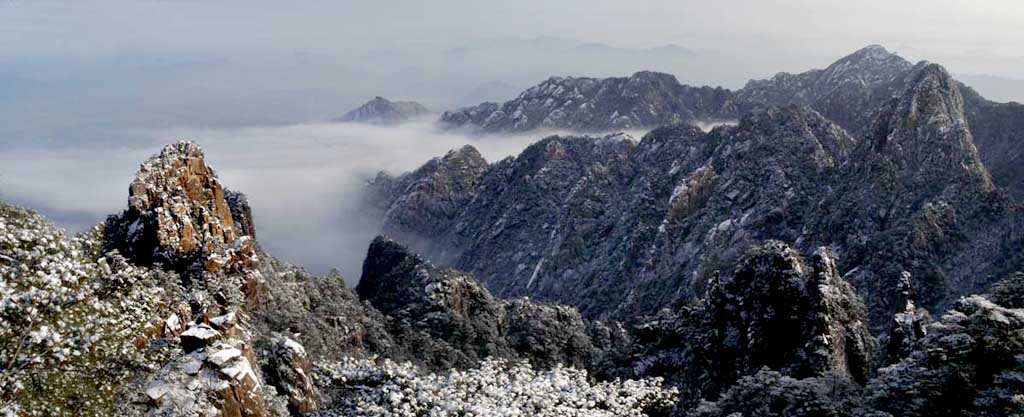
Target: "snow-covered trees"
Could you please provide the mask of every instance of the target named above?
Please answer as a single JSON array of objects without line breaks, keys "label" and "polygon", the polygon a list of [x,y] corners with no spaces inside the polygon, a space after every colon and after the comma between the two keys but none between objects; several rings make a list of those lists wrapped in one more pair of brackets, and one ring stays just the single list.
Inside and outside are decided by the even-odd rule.
[{"label": "snow-covered trees", "polygon": [[319,383],[333,387],[328,394],[334,401],[325,407],[330,410],[314,414],[319,417],[352,416],[579,416],[626,416],[667,415],[676,402],[677,391],[662,387],[660,378],[591,383],[585,371],[560,366],[546,371],[535,370],[527,363],[485,359],[479,368],[425,374],[409,363],[400,364],[387,360],[382,361],[347,359],[317,369]]},{"label": "snow-covered trees", "polygon": [[927,327],[927,336],[916,344],[908,357],[893,365],[879,370],[878,375],[869,385],[873,403],[877,408],[899,416],[959,416],[968,415],[991,416],[1024,416],[1024,310],[1003,308],[980,296],[962,298],[941,320]]},{"label": "snow-covered trees", "polygon": [[115,393],[123,381],[149,362],[147,352],[136,347],[137,338],[146,337],[167,290],[175,287],[161,284],[173,278],[167,273],[133,267],[117,255],[105,257],[99,256],[100,234],[98,229],[77,237],[69,237],[33,212],[0,204],[0,414],[61,416],[66,415],[102,415],[115,399]]}]

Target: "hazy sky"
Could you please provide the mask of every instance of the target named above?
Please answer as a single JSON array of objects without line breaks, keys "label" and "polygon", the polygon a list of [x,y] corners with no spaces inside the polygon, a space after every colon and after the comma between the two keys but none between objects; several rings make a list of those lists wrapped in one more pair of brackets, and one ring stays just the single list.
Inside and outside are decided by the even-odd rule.
[{"label": "hazy sky", "polygon": [[752,45],[814,49],[827,53],[847,51],[869,43],[884,43],[929,54],[978,56],[994,60],[1022,57],[1024,3],[1016,0],[882,0],[853,1],[837,0],[613,1],[603,0],[571,1],[527,0],[492,2],[473,0],[305,1],[297,2],[249,1],[116,1],[32,2],[6,1],[1,4],[2,50],[7,58],[64,54],[87,57],[133,53],[181,55],[195,53],[226,54],[261,53],[270,50],[293,50],[336,53],[429,42],[456,43],[478,38],[556,36],[635,47],[677,43],[691,47],[721,49],[744,48]]},{"label": "hazy sky", "polygon": [[[376,95],[417,100],[439,111],[477,99],[474,88],[498,80],[515,92],[552,75],[619,76],[646,69],[673,73],[685,83],[739,88],[750,78],[766,78],[780,71],[798,72],[823,66],[867,44],[880,43],[911,60],[926,59],[946,65],[956,75],[988,75],[983,86],[995,98],[1024,100],[1024,2],[1017,0],[956,1],[946,0],[639,1],[601,0],[573,1],[527,0],[493,2],[474,0],[304,1],[300,2],[258,1],[31,1],[1,0],[0,9],[0,123],[0,138],[11,143],[117,141],[130,127],[239,126],[327,120]],[[597,43],[610,48],[579,50],[576,46]],[[1003,78],[1019,79],[1016,85],[1004,88]],[[667,44],[679,49],[649,50]]]}]

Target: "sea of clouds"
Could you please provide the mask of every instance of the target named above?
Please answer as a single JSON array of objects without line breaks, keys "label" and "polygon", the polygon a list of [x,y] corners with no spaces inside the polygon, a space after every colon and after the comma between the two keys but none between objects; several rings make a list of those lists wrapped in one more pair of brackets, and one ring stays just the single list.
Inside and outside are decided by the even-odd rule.
[{"label": "sea of clouds", "polygon": [[139,139],[132,143],[89,143],[42,147],[14,147],[0,152],[0,200],[36,209],[70,232],[83,231],[127,207],[128,187],[142,161],[166,144],[185,138],[203,146],[207,163],[215,169],[225,187],[246,193],[252,206],[260,243],[276,257],[320,274],[337,267],[351,283],[358,279],[368,244],[376,233],[378,225],[357,210],[365,182],[382,170],[396,175],[416,168],[430,159],[467,144],[475,146],[490,163],[517,153],[548,133],[478,137],[440,130],[427,120],[393,127],[331,123],[221,129],[182,128],[145,130],[133,133]]}]

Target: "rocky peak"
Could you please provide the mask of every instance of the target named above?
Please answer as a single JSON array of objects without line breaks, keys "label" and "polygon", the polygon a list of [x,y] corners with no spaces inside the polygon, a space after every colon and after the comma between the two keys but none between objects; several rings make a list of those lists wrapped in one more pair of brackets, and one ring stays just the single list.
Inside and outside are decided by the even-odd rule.
[{"label": "rocky peak", "polygon": [[909,62],[877,45],[871,45],[838,60],[824,69],[815,69],[798,74],[780,73],[769,79],[761,80],[752,80],[742,89],[736,92],[737,99],[749,106],[768,104],[783,105],[795,103],[810,106],[830,119],[852,132],[858,133],[871,121],[870,114],[880,103],[895,94],[892,85],[894,80],[898,80],[914,66]]},{"label": "rocky peak", "polygon": [[[249,208],[246,199],[240,193],[226,193],[212,168],[206,165],[201,147],[193,142],[183,141],[166,146],[160,153],[143,162],[129,189],[129,207],[123,214],[109,218],[106,227],[106,249],[117,249],[134,261],[144,264],[159,262],[172,269],[185,270],[197,264],[203,270],[214,271],[244,260],[237,257],[252,252],[251,236],[254,232]],[[241,223],[242,228],[236,228],[236,223]]]},{"label": "rocky peak", "polygon": [[859,81],[867,84],[871,84],[888,81],[913,67],[910,62],[877,44],[865,47],[838,60],[822,71],[817,82],[822,85],[834,85],[845,82],[854,81]]},{"label": "rocky peak", "polygon": [[424,242],[426,237],[439,234],[452,226],[446,219],[455,217],[475,194],[476,188],[483,174],[490,166],[474,147],[467,145],[456,150],[452,150],[442,157],[432,159],[428,163],[414,171],[395,177],[383,172],[368,184],[364,197],[364,207],[379,214],[383,219],[393,219],[403,225],[390,231],[408,242]]},{"label": "rocky peak", "polygon": [[[356,288],[357,294],[385,314],[403,320],[431,320],[429,313],[442,313],[460,321],[490,320],[490,324],[478,323],[466,323],[479,329],[499,322],[497,304],[493,297],[469,275],[459,271],[437,267],[393,240],[378,236],[370,245],[360,281]],[[436,328],[446,332],[451,329]]]},{"label": "rocky peak", "polygon": [[955,81],[944,68],[938,65],[922,62],[906,75],[903,83],[906,87],[902,94],[882,109],[875,122],[873,149],[887,165],[902,172],[895,175],[905,181],[939,184],[965,184],[983,192],[993,189],[991,178],[981,161],[966,120],[963,98]]},{"label": "rocky peak", "polygon": [[414,101],[392,101],[377,95],[376,97],[365,103],[359,107],[350,111],[337,120],[343,122],[356,122],[376,124],[397,124],[408,120],[412,118],[425,115],[429,113],[428,109],[419,103]]},{"label": "rocky peak", "polygon": [[710,291],[711,320],[715,323],[725,380],[752,373],[763,366],[795,376],[807,376],[829,372],[839,372],[863,383],[870,371],[875,343],[867,325],[866,309],[850,285],[837,275],[834,256],[825,248],[817,249],[809,264],[795,250],[780,242],[770,241],[747,251],[730,280],[722,282],[720,290]]}]

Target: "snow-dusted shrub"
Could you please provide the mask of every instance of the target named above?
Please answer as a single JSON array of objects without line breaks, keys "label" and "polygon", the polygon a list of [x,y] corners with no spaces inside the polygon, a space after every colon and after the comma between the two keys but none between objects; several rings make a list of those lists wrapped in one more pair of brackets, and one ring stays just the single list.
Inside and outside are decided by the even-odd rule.
[{"label": "snow-dusted shrub", "polygon": [[896,416],[916,417],[1002,416],[1024,417],[1024,309],[1011,309],[1000,306],[980,296],[969,296],[959,300],[956,305],[937,322],[926,327],[927,335],[913,346],[909,356],[894,364],[879,370],[877,377],[870,382],[872,406]]},{"label": "snow-dusted shrub", "polygon": [[661,378],[591,383],[585,371],[560,366],[546,371],[535,370],[528,363],[486,359],[479,368],[448,371],[444,373],[422,373],[410,363],[398,364],[388,360],[380,361],[348,359],[319,367],[316,374],[319,385],[326,386],[332,401],[326,405],[328,410],[317,413],[317,417],[354,416],[627,416],[667,415],[676,402],[677,390],[663,388]]},{"label": "snow-dusted shrub", "polygon": [[0,414],[63,416],[106,415],[120,383],[151,362],[146,352],[135,347],[137,339],[146,337],[147,325],[166,296],[163,281],[173,278],[164,274],[134,267],[116,254],[105,258],[99,254],[101,234],[98,228],[80,236],[69,237],[33,212],[0,204]]},{"label": "snow-dusted shrub", "polygon": [[794,378],[763,367],[757,374],[742,377],[718,398],[715,402],[703,401],[686,415],[690,417],[726,417],[730,416],[757,417],[883,417],[888,416],[863,406],[863,389],[847,377],[835,374],[801,379]]}]

